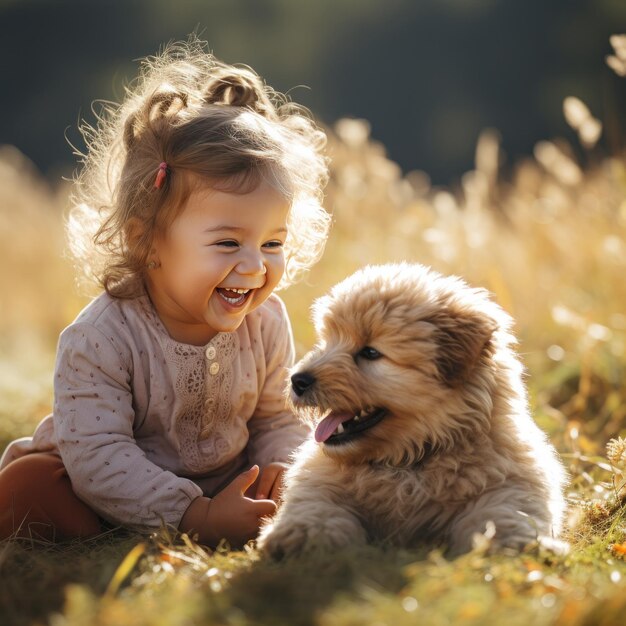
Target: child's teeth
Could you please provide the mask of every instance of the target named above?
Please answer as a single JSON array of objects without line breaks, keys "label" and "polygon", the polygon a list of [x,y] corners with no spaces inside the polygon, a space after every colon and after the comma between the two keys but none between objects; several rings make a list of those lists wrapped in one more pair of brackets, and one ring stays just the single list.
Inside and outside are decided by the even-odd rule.
[{"label": "child's teeth", "polygon": [[[226,288],[219,288],[217,291],[222,298],[231,304],[235,305],[240,303],[244,301],[244,296],[248,294],[252,289]],[[226,294],[237,294],[237,297],[230,297]]]}]

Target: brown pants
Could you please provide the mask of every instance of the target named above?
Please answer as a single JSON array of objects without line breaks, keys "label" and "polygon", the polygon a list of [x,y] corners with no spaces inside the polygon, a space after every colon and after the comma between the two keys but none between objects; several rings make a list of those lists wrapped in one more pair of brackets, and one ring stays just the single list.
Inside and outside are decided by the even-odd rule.
[{"label": "brown pants", "polygon": [[54,454],[44,453],[32,453],[9,463],[0,473],[0,540],[10,537],[19,537],[55,541],[73,538],[82,538],[96,535],[102,532],[101,521],[97,514],[78,498],[74,492],[68,475],[60,457]]}]

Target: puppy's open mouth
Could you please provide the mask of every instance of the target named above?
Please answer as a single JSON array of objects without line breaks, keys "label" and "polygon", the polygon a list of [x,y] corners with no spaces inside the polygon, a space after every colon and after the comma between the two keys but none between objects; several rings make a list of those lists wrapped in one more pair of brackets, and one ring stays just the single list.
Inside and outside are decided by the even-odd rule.
[{"label": "puppy's open mouth", "polygon": [[345,443],[357,437],[362,433],[379,423],[387,413],[386,409],[377,407],[370,407],[361,411],[355,415],[351,413],[333,411],[318,424],[315,434],[315,441],[331,445]]}]

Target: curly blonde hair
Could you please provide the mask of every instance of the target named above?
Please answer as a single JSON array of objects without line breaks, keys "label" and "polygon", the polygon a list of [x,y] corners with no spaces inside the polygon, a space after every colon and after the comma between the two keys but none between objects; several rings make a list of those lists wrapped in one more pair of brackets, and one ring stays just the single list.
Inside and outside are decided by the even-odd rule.
[{"label": "curly blonde hair", "polygon": [[[126,98],[121,105],[105,103],[95,128],[83,122],[80,128],[88,149],[82,156],[83,167],[75,178],[67,226],[70,248],[83,277],[102,286],[112,297],[133,297],[145,270],[154,235],[163,233],[180,212],[191,192],[201,184],[234,194],[251,192],[261,180],[266,180],[291,202],[285,248],[286,270],[278,289],[293,283],[320,258],[328,235],[330,216],[322,206],[323,190],[328,178],[328,161],[323,152],[327,136],[311,119],[308,111],[265,85],[261,78],[249,67],[224,64],[204,49],[207,44],[191,36],[188,41],[169,44],[159,55],[143,59],[137,80],[126,88]],[[160,163],[167,162],[168,174],[160,190],[153,187]]]}]

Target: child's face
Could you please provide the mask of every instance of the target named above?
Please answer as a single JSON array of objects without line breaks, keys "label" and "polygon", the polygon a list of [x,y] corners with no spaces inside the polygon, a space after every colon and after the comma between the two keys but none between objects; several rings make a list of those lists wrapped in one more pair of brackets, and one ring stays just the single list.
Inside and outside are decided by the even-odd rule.
[{"label": "child's face", "polygon": [[[237,329],[246,315],[266,300],[281,279],[285,266],[283,247],[287,234],[287,221],[290,204],[281,194],[266,183],[262,181],[255,190],[244,195],[218,191],[207,187],[193,192],[185,206],[164,235],[155,240],[151,260],[159,261],[161,267],[148,271],[147,286],[152,301],[168,332],[177,341],[198,345],[203,345],[219,332],[231,332]],[[245,293],[234,292],[245,289]]]}]

